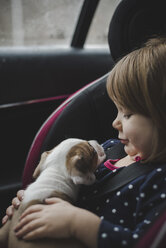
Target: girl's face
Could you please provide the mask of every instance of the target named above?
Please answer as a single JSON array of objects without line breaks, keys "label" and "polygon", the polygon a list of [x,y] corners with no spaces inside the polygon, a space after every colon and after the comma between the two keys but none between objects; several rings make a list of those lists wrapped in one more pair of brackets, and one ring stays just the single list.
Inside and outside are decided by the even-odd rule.
[{"label": "girl's face", "polygon": [[120,140],[125,146],[124,147],[125,151],[133,160],[138,156],[142,159],[147,159],[151,152],[152,148],[152,135],[153,137],[155,131],[154,129],[154,125],[150,118],[146,117],[142,115],[133,113],[130,111],[126,109],[115,104],[117,108],[118,112],[116,119],[113,122],[113,127],[118,130],[119,134],[118,137]]}]

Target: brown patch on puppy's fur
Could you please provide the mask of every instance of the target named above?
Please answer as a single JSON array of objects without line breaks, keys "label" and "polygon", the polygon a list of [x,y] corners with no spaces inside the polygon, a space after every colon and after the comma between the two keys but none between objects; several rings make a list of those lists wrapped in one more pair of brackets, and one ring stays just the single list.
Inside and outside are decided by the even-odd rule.
[{"label": "brown patch on puppy's fur", "polygon": [[85,142],[81,142],[70,149],[66,157],[66,166],[69,173],[71,174],[71,171],[79,171],[84,174],[88,173],[89,172],[94,172],[95,168],[96,168],[97,160],[98,158],[97,153],[91,145],[86,141]]}]

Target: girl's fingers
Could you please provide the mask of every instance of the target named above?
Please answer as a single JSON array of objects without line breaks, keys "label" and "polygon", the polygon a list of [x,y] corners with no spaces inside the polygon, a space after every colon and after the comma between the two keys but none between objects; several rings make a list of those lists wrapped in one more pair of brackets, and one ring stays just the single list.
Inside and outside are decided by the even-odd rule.
[{"label": "girl's fingers", "polygon": [[23,239],[26,240],[32,240],[40,238],[41,238],[45,237],[43,236],[44,234],[44,230],[43,226],[41,226],[36,229],[30,232],[23,236]]},{"label": "girl's fingers", "polygon": [[43,223],[39,223],[38,220],[34,219],[36,220],[32,220],[30,223],[26,223],[26,224],[25,226],[21,226],[21,230],[20,228],[17,232],[17,229],[15,229],[16,233],[16,235],[18,238],[22,238],[29,234],[30,232],[32,236],[32,232],[34,233],[37,229],[43,225]]},{"label": "girl's fingers", "polygon": [[18,231],[30,222],[33,221],[38,218],[38,215],[35,213],[31,213],[33,214],[30,214],[21,219],[18,223],[14,230],[16,233]]},{"label": "girl's fingers", "polygon": [[20,221],[19,221],[17,225],[14,229],[15,232],[17,232],[24,226],[34,219],[33,216],[34,215],[29,215],[23,219]]},{"label": "girl's fingers", "polygon": [[20,203],[19,199],[16,197],[14,199],[13,197],[12,204],[14,207],[15,208],[17,209],[19,207]]},{"label": "girl's fingers", "polygon": [[24,197],[24,190],[20,190],[17,192],[17,196],[20,201],[22,201]]},{"label": "girl's fingers", "polygon": [[12,205],[7,208],[6,211],[6,215],[3,217],[2,222],[3,226],[8,220],[8,219],[12,217],[14,212],[14,208],[17,209],[18,209],[19,205],[20,207],[20,202],[23,200],[24,190],[19,190],[17,193],[17,197],[13,198],[12,203]]},{"label": "girl's fingers", "polygon": [[7,215],[3,217],[2,222],[3,226],[8,220],[8,216]]},{"label": "girl's fingers", "polygon": [[6,214],[9,218],[13,215],[14,209],[13,205],[9,206],[6,210]]},{"label": "girl's fingers", "polygon": [[26,217],[24,216],[26,216],[33,213],[41,211],[43,209],[43,205],[39,204],[35,204],[37,205],[33,205],[27,208],[23,213],[20,218],[20,220],[24,218]]}]

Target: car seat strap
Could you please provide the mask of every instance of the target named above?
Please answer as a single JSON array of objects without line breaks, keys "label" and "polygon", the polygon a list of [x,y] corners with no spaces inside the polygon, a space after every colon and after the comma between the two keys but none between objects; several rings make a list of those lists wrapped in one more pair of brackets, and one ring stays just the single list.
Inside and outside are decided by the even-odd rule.
[{"label": "car seat strap", "polygon": [[[98,193],[97,197],[110,193],[117,190],[118,189],[127,184],[136,178],[149,172],[155,168],[156,168],[156,165],[148,163],[144,164],[145,163],[135,162],[134,163],[126,167],[119,168],[116,172],[117,173],[111,173],[110,175],[105,182],[105,184],[101,187],[99,192]],[[123,144],[119,143],[119,144],[111,148],[110,150],[106,151],[107,158],[115,159],[117,158],[121,158],[125,156],[125,153],[123,148]]]}]

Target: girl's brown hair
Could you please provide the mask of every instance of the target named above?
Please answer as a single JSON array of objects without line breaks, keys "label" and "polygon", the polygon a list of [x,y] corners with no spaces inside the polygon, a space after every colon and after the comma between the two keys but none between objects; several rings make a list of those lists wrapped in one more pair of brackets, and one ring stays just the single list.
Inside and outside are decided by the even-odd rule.
[{"label": "girl's brown hair", "polygon": [[113,101],[135,113],[139,113],[152,119],[157,133],[155,139],[153,147],[154,147],[150,157],[149,156],[148,161],[166,161],[166,38],[154,38],[148,41],[145,46],[132,52],[121,59],[115,66],[110,73],[107,82],[107,90],[110,97]]}]

